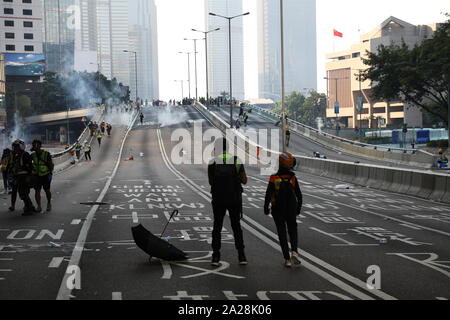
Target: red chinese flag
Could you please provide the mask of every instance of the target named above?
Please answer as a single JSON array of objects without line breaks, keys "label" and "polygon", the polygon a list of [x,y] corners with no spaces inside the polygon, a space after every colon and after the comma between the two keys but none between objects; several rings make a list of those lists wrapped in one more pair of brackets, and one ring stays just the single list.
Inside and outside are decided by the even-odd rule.
[{"label": "red chinese flag", "polygon": [[334,29],[334,36],[337,37],[343,38],[343,33],[339,32],[338,31]]}]

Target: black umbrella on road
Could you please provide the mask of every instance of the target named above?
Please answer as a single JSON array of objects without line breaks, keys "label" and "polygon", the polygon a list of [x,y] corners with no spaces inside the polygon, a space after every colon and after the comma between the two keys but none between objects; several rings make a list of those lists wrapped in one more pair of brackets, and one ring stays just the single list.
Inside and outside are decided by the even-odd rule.
[{"label": "black umbrella on road", "polygon": [[141,225],[132,228],[133,237],[137,246],[151,257],[158,258],[167,261],[182,261],[188,259],[187,254],[182,251],[178,249],[167,241],[163,240],[162,237],[168,225],[174,216],[178,214],[178,211],[174,211],[160,238],[155,236]]}]

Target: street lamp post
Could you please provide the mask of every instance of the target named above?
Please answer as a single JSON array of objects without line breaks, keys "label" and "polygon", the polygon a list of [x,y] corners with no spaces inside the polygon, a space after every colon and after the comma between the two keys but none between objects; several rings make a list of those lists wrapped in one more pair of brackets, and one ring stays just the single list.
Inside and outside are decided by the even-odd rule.
[{"label": "street lamp post", "polygon": [[188,60],[188,77],[189,93],[189,99],[191,99],[191,84],[190,67],[190,56],[191,52],[178,52],[181,54],[187,54]]},{"label": "street lamp post", "polygon": [[180,82],[181,84],[181,102],[183,101],[184,97],[184,80],[175,80],[175,82]]},{"label": "street lamp post", "polygon": [[201,31],[194,29],[191,30],[195,32],[200,32],[204,34],[205,38],[204,37],[205,42],[205,46],[206,66],[206,97],[207,105],[209,105],[209,83],[208,56],[208,34],[212,32],[215,32],[220,30],[220,28],[217,28],[217,29],[206,31]]},{"label": "street lamp post", "polygon": [[235,16],[229,17],[224,16],[213,13],[210,12],[209,15],[223,18],[228,20],[229,41],[229,65],[230,75],[229,73],[230,79],[230,125],[232,129],[234,127],[233,120],[233,105],[232,74],[232,51],[231,44],[232,46],[231,35],[231,20],[240,17],[245,16],[250,14],[250,12],[249,12]]},{"label": "street lamp post", "polygon": [[280,0],[280,17],[281,49],[281,97],[282,119],[282,139],[283,149],[282,147],[283,152],[287,152],[286,138],[287,126],[286,120],[285,97],[285,72],[284,41],[284,13],[283,0]]},{"label": "street lamp post", "polygon": [[205,40],[203,39],[188,39],[186,38],[183,40],[188,41],[194,41],[194,49],[195,67],[195,83],[196,99],[198,102],[198,80],[197,63],[197,41],[200,40]]},{"label": "street lamp post", "polygon": [[137,60],[137,52],[135,51],[124,50],[123,52],[129,53],[133,53],[135,57],[135,76],[136,94],[136,105],[138,101],[138,77]]}]

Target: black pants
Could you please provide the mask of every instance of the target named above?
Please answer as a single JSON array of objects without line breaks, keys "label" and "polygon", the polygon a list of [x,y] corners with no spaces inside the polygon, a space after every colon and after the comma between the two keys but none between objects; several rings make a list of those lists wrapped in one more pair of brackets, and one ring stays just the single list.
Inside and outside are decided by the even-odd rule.
[{"label": "black pants", "polygon": [[4,189],[7,190],[9,189],[9,183],[8,172],[6,171],[2,171],[3,180],[4,184]]},{"label": "black pants", "polygon": [[214,223],[213,235],[212,246],[214,253],[219,253],[221,249],[221,242],[223,225],[227,210],[229,212],[231,223],[232,229],[234,234],[235,242],[235,246],[238,251],[242,251],[245,249],[242,229],[240,224],[242,208],[242,205],[230,206],[220,206],[213,203]]},{"label": "black pants", "polygon": [[26,177],[18,177],[17,180],[17,186],[20,199],[24,202],[25,206],[25,211],[29,211],[33,208],[33,204],[30,198],[30,189],[29,182]]},{"label": "black pants", "polygon": [[85,152],[85,159],[86,161],[91,160],[89,161],[93,160],[91,158],[91,152]]},{"label": "black pants", "polygon": [[298,248],[298,228],[296,216],[292,214],[286,217],[284,213],[280,213],[274,210],[272,214],[277,228],[277,232],[279,237],[280,244],[285,260],[291,259],[291,256],[288,243],[287,234],[289,234],[289,237],[292,251],[297,252]]}]

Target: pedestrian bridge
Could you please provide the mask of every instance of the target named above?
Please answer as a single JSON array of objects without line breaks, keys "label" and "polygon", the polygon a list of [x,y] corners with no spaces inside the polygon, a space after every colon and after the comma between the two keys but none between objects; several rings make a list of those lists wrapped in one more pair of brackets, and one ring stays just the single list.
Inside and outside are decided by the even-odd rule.
[{"label": "pedestrian bridge", "polygon": [[53,113],[43,114],[35,116],[28,117],[24,119],[24,125],[52,125],[65,124],[68,120],[71,122],[77,121],[81,121],[85,118],[89,118],[96,112],[96,108],[89,108],[85,109],[82,109],[70,111]]}]

